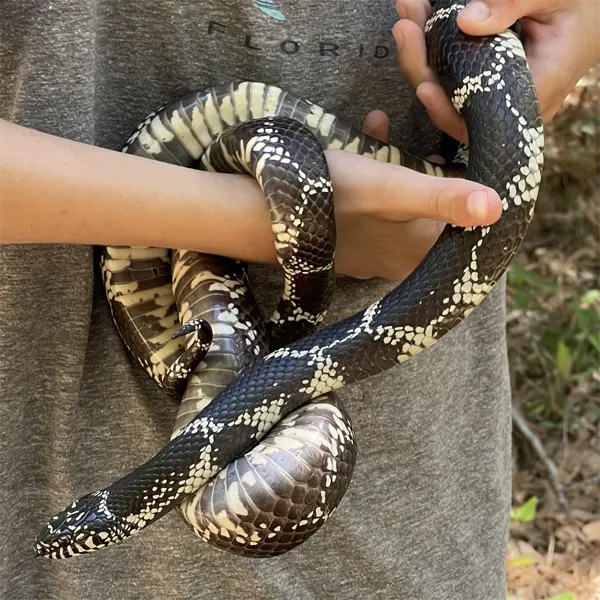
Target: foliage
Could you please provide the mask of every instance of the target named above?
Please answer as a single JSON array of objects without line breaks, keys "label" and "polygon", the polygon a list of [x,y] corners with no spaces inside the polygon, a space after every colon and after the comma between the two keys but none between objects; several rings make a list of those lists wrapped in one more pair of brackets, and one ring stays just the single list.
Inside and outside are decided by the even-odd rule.
[{"label": "foliage", "polygon": [[568,514],[560,509],[548,484],[547,471],[526,441],[516,432],[514,438],[513,508],[511,514],[511,536],[507,556],[509,600],[600,600],[600,432],[600,65],[596,65],[579,84],[552,123],[546,126],[545,170],[535,215],[524,243],[508,274],[507,332],[514,402],[557,466],[561,482],[565,486],[569,508]]}]

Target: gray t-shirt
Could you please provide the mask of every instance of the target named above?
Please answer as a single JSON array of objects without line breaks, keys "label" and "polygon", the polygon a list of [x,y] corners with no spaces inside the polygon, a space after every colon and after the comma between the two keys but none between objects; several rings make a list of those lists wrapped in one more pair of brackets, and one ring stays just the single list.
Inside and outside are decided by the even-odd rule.
[{"label": "gray t-shirt", "polygon": [[[504,281],[470,319],[430,349],[401,366],[339,392],[355,424],[360,454],[352,485],[333,518],[309,541],[285,556],[262,561],[236,557],[209,547],[193,535],[174,511],[140,535],[97,553],[59,562],[33,558],[32,541],[47,518],[84,493],[109,484],[154,454],[168,440],[177,408],[127,355],[110,319],[91,246],[1,246],[0,252],[0,600],[192,599],[253,600],[361,600],[368,598],[408,600],[505,600],[504,561],[510,494],[510,401],[504,325]],[[391,114],[392,142],[422,155],[435,151],[438,139],[407,82],[398,71],[391,29],[396,19],[393,0],[338,2],[275,0],[155,0],[151,2],[111,0],[4,0],[0,8],[0,116],[33,129],[116,150],[151,109],[187,90],[247,78],[281,85],[359,123],[369,109],[380,108]],[[336,321],[368,305],[393,287],[393,282],[340,278],[329,318]],[[275,269],[253,268],[254,288],[263,306],[273,306],[281,279]]]}]

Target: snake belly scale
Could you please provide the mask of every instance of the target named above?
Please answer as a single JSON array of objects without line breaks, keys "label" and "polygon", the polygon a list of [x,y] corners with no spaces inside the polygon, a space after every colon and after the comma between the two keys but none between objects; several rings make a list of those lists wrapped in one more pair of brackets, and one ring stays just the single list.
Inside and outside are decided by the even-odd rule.
[{"label": "snake belly scale", "polygon": [[[320,458],[325,447],[334,455],[344,448],[344,477],[324,482],[324,491],[333,491],[332,507],[341,499],[351,473],[356,448],[348,417],[333,393],[341,387],[393,368],[429,348],[475,311],[506,271],[525,234],[537,200],[543,165],[543,130],[538,101],[522,45],[513,32],[473,39],[460,33],[455,19],[464,2],[437,1],[425,29],[430,64],[456,107],[466,119],[470,143],[465,177],[495,189],[502,199],[503,216],[491,226],[468,228],[447,226],[418,268],[391,292],[358,314],[320,329],[330,293],[332,251],[299,256],[288,251],[309,219],[297,214],[297,234],[290,231],[289,222],[277,223],[276,203],[270,205],[274,233],[282,248],[278,257],[287,278],[281,302],[267,326],[257,325],[250,311],[228,316],[253,333],[257,349],[252,357],[230,367],[230,374],[213,394],[193,388],[202,380],[202,362],[210,363],[210,343],[224,349],[218,326],[211,340],[198,309],[192,312],[182,291],[194,254],[176,250],[171,263],[167,250],[144,249],[148,279],[144,288],[143,273],[129,293],[138,294],[137,303],[148,303],[135,314],[123,312],[123,303],[111,302],[116,324],[122,331],[136,318],[141,326],[124,335],[132,352],[165,390],[183,394],[180,416],[171,441],[147,462],[109,486],[85,495],[54,516],[41,530],[35,544],[35,553],[52,559],[95,551],[128,538],[178,506],[190,522],[198,517],[197,507],[207,506],[206,489],[214,494],[229,481],[228,466],[251,460],[256,449],[306,416],[315,428],[329,420],[331,438],[319,446]],[[187,96],[160,109],[145,119],[124,150],[186,166],[200,159],[204,167],[253,174],[271,199],[275,193],[261,177],[263,167],[277,153],[293,162],[300,139],[316,152],[311,164],[319,163],[317,145],[361,154],[434,175],[456,175],[372,139],[318,107],[272,86],[256,83],[238,83]],[[275,509],[267,505],[246,516],[255,529],[244,529],[244,515],[237,513],[243,548],[253,554],[249,542],[266,555],[282,552],[302,541],[302,529],[323,523],[322,510],[302,520],[295,539],[289,530],[278,549],[276,527],[264,526],[274,537],[261,536],[259,521]],[[243,264],[233,276],[230,262],[227,277],[204,268],[205,279],[230,307],[231,293],[250,294]],[[119,261],[135,263],[136,249],[106,249],[104,256],[106,291],[114,293]],[[316,175],[297,167],[288,188],[307,186],[327,196],[332,192],[325,164]],[[236,544],[225,540],[217,519],[201,525],[201,536],[230,549]],[[301,277],[313,277],[325,301],[307,305]],[[287,170],[275,159],[279,181],[287,181]],[[278,139],[258,143],[262,133]],[[157,277],[162,277],[161,293],[156,296]],[[160,339],[158,346],[147,343],[153,336]],[[180,336],[182,322],[187,343]],[[258,341],[268,329],[267,341]],[[143,326],[152,334],[140,335]]]}]

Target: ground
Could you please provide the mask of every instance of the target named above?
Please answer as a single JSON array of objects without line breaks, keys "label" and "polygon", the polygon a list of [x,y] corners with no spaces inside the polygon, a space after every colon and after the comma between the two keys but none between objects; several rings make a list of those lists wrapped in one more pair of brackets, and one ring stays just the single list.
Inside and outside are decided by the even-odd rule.
[{"label": "ground", "polygon": [[551,124],[546,127],[546,165],[535,217],[520,253],[509,274],[508,333],[513,386],[514,420],[513,517],[507,560],[509,600],[600,600],[600,255],[599,251],[600,161],[600,64],[582,79]]}]

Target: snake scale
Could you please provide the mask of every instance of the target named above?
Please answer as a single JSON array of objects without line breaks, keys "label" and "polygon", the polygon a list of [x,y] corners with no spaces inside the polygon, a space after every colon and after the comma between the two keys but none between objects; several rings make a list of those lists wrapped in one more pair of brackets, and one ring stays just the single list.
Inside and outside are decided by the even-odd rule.
[{"label": "snake scale", "polygon": [[[165,105],[147,117],[125,144],[123,151],[188,167],[252,175],[262,188],[268,201],[278,260],[285,276],[280,303],[267,323],[261,319],[250,289],[245,263],[178,249],[103,247],[102,270],[114,321],[127,347],[159,385],[182,402],[170,442],[148,461],[109,486],[84,495],[45,523],[34,544],[37,556],[63,558],[94,551],[127,539],[177,507],[191,528],[205,541],[232,552],[254,556],[280,555],[304,541],[329,519],[348,487],[356,458],[356,442],[349,418],[334,391],[404,363],[446,335],[480,305],[510,265],[532,218],[543,169],[543,126],[536,93],[521,42],[512,31],[480,38],[464,36],[455,22],[464,1],[436,1],[425,29],[429,61],[456,109],[464,116],[470,137],[466,171],[439,167],[375,140],[316,105],[270,85],[249,82],[235,83],[188,95]],[[333,290],[335,234],[331,183],[324,154],[325,149],[341,149],[438,176],[462,176],[495,189],[502,199],[502,217],[491,226],[464,228],[448,225],[417,269],[386,296],[350,318],[321,328]]]}]

